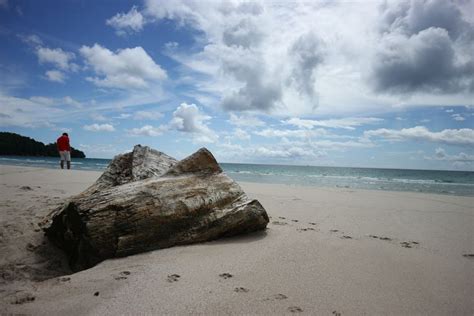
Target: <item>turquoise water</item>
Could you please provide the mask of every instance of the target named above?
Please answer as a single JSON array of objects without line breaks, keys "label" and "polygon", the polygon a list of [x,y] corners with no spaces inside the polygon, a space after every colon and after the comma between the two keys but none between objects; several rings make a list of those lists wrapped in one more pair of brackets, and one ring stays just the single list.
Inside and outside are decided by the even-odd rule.
[{"label": "turquoise water", "polygon": [[[237,181],[264,183],[274,183],[296,185],[366,189],[419,192],[436,193],[453,195],[474,196],[474,172],[459,171],[417,170],[334,167],[300,166],[241,164],[222,163],[221,166],[228,175]],[[58,158],[48,157],[34,157],[0,156],[0,164],[54,168],[59,168]],[[72,161],[73,169],[103,171],[111,159],[95,159],[87,158],[81,159],[77,158]]]}]

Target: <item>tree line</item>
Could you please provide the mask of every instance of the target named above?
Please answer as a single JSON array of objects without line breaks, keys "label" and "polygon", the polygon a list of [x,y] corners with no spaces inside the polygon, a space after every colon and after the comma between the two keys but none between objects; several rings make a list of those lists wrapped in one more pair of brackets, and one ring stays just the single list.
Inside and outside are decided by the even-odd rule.
[{"label": "tree line", "polygon": [[[0,155],[34,156],[60,157],[58,153],[56,143],[45,144],[28,137],[23,136],[15,133],[5,132],[0,132]],[[72,147],[71,148],[71,157],[76,158],[86,158],[85,153]]]}]

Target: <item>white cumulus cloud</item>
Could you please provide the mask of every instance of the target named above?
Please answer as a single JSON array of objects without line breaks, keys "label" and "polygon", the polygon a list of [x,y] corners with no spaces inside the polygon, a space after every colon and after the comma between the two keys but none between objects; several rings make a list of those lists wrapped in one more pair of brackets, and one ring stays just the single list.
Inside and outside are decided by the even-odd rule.
[{"label": "white cumulus cloud", "polygon": [[236,139],[243,140],[249,140],[251,137],[249,133],[248,133],[244,130],[240,128],[235,128],[232,134],[232,137],[235,137]]},{"label": "white cumulus cloud", "polygon": [[42,104],[42,105],[51,106],[56,104],[56,100],[52,98],[40,96],[33,96],[29,98],[29,100],[35,103]]},{"label": "white cumulus cloud", "polygon": [[265,122],[254,116],[248,115],[237,115],[234,113],[230,113],[230,119],[227,121],[231,124],[235,126],[241,127],[252,128],[260,127],[265,125]]},{"label": "white cumulus cloud", "polygon": [[150,125],[145,125],[145,126],[138,128],[134,128],[128,131],[129,135],[136,136],[159,136],[163,134],[163,132],[165,132],[167,128],[165,127],[154,127]]},{"label": "white cumulus cloud", "polygon": [[40,63],[42,64],[46,63],[51,64],[57,67],[62,70],[70,70],[74,71],[77,70],[77,65],[71,62],[75,57],[74,53],[64,51],[60,48],[51,49],[46,47],[39,47],[36,51],[37,56]]},{"label": "white cumulus cloud", "polygon": [[144,16],[143,18],[142,14],[138,11],[136,6],[133,6],[128,13],[119,13],[114,16],[106,21],[106,24],[113,27],[116,31],[117,35],[126,35],[127,33],[131,33],[138,32],[142,30],[145,23]]},{"label": "white cumulus cloud", "polygon": [[265,137],[277,137],[300,138],[308,138],[316,136],[325,135],[328,133],[323,129],[311,130],[299,129],[295,130],[285,129],[281,129],[267,128],[262,130],[254,132],[254,134]]},{"label": "white cumulus cloud", "polygon": [[[170,121],[166,124],[155,127],[150,125],[146,125],[139,128],[134,128],[128,131],[129,135],[159,136],[166,132],[176,131],[189,134],[195,143],[213,143],[217,141],[219,137],[207,124],[211,117],[205,114],[194,104],[181,103],[173,113]],[[162,117],[161,113],[155,112],[150,112],[142,111],[138,116],[141,119],[158,119]],[[138,112],[133,116],[136,119]]]},{"label": "white cumulus cloud", "polygon": [[212,79],[199,85],[202,92],[220,95],[220,104],[222,108],[232,111],[256,111],[272,112],[290,107],[290,102],[300,100],[310,103],[312,107],[317,105],[317,94],[315,88],[317,79],[316,72],[324,59],[323,42],[318,34],[311,31],[312,26],[308,25],[308,19],[299,20],[295,15],[288,15],[282,20],[279,10],[271,5],[267,6],[259,2],[209,2],[187,1],[160,2],[151,0],[146,2],[145,14],[156,20],[171,19],[199,30],[204,34],[207,43],[199,53],[180,55],[179,49],[174,50],[169,54],[193,71],[210,75]]},{"label": "white cumulus cloud", "polygon": [[213,143],[218,140],[218,135],[212,130],[207,126],[206,121],[210,120],[211,117],[201,113],[198,107],[194,104],[182,103],[173,113],[173,117],[169,125],[169,127],[178,131],[189,133],[193,134],[197,142]]},{"label": "white cumulus cloud", "polygon": [[136,111],[133,116],[133,119],[138,120],[158,120],[162,118],[163,116],[164,115],[160,112],[156,111]]},{"label": "white cumulus cloud", "polygon": [[85,46],[80,47],[80,52],[87,62],[95,71],[98,77],[89,77],[88,80],[100,87],[127,89],[136,89],[147,88],[151,82],[161,81],[167,78],[166,72],[157,64],[153,60],[142,47],[126,48],[113,52],[99,44],[95,44],[91,47]]},{"label": "white cumulus cloud", "polygon": [[44,127],[49,128],[54,128],[56,123],[62,123],[64,119],[63,119],[68,113],[67,109],[60,107],[55,107],[58,103],[57,99],[39,96],[33,96],[28,99],[5,95],[0,90],[0,104],[2,105],[0,108],[0,126],[14,126],[30,128]]},{"label": "white cumulus cloud", "polygon": [[64,83],[67,77],[65,73],[70,72],[76,72],[79,70],[79,66],[72,61],[76,59],[76,54],[64,50],[60,48],[51,48],[44,46],[43,42],[40,37],[34,34],[29,35],[18,35],[19,38],[28,45],[32,47],[36,55],[37,55],[39,64],[52,66],[55,69],[51,69],[45,72],[44,78],[52,82]]},{"label": "white cumulus cloud", "polygon": [[425,161],[426,160],[432,160],[452,162],[453,163],[453,167],[463,167],[472,166],[474,163],[474,155],[472,155],[462,152],[457,153],[459,154],[454,154],[452,155],[447,153],[443,148],[439,147],[435,149],[435,154],[432,156],[424,156]]},{"label": "white cumulus cloud", "polygon": [[50,70],[45,73],[47,79],[54,82],[58,82],[63,83],[65,79],[65,75],[63,72],[56,70]]},{"label": "white cumulus cloud", "polygon": [[38,47],[43,45],[43,41],[38,36],[34,34],[29,34],[31,35],[18,35],[21,40],[27,44],[33,47]]},{"label": "white cumulus cloud", "polygon": [[374,130],[365,131],[363,135],[369,138],[374,137],[379,137],[395,141],[405,141],[409,140],[424,141],[438,143],[443,143],[453,145],[474,145],[474,129],[470,129],[466,128],[462,129],[447,129],[437,132],[433,132],[422,126],[416,126],[416,127],[401,129],[402,130],[387,129],[385,128]]},{"label": "white cumulus cloud", "polygon": [[83,107],[82,106],[81,102],[78,101],[69,96],[67,96],[63,98],[62,101],[64,104],[72,106],[79,108]]},{"label": "white cumulus cloud", "polygon": [[338,128],[352,130],[356,127],[368,124],[374,124],[379,123],[383,121],[383,119],[370,117],[357,117],[353,118],[332,119],[324,120],[312,120],[308,119],[292,118],[283,122],[287,124],[296,126],[300,128],[306,128],[310,129],[316,126],[330,128]]},{"label": "white cumulus cloud", "polygon": [[103,124],[99,124],[95,123],[94,124],[88,125],[83,126],[84,130],[95,132],[99,132],[103,131],[107,132],[111,132],[115,131],[115,129],[113,125],[107,123]]},{"label": "white cumulus cloud", "polygon": [[474,21],[469,15],[469,5],[464,1],[427,0],[423,1],[398,0],[394,1],[265,1],[193,1],[179,0],[171,1],[145,0],[142,16],[157,23],[171,19],[177,24],[197,31],[192,51],[182,44],[164,52],[181,64],[183,73],[194,88],[193,95],[205,95],[214,98],[222,109],[229,111],[262,112],[284,116],[305,116],[315,114],[349,114],[388,111],[401,104],[406,106],[425,105],[452,106],[471,102],[474,94],[474,60],[472,56]]}]

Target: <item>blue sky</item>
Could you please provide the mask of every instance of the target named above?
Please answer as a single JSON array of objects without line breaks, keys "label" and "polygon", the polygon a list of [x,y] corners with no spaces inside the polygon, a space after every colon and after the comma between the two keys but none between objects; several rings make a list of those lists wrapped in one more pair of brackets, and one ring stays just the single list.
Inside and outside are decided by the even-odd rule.
[{"label": "blue sky", "polygon": [[232,1],[26,1],[0,0],[0,129],[25,135],[47,143],[52,142],[64,131],[69,132],[73,146],[84,151],[88,157],[107,158],[129,150],[137,143],[147,145],[182,159],[204,145],[222,162],[272,163],[281,164],[474,170],[474,18],[467,13],[474,11],[474,1],[316,1],[312,2]]}]

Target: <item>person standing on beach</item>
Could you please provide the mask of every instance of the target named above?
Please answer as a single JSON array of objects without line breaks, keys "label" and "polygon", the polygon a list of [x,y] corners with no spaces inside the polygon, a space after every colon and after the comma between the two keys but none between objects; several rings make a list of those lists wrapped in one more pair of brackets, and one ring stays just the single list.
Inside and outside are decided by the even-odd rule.
[{"label": "person standing on beach", "polygon": [[59,152],[60,158],[60,163],[61,169],[64,169],[64,161],[66,161],[67,165],[67,169],[70,169],[71,163],[71,156],[70,152],[71,150],[69,142],[69,138],[67,133],[63,133],[57,140],[57,148]]}]

